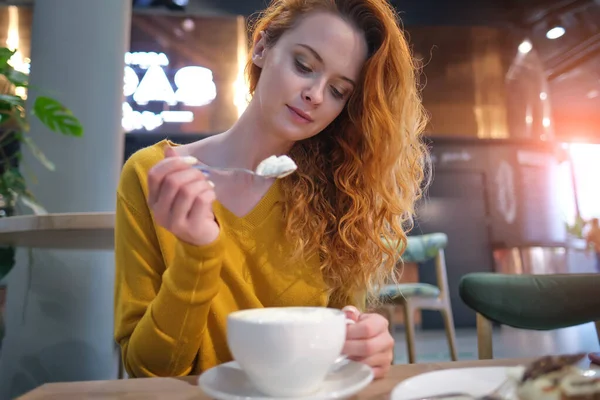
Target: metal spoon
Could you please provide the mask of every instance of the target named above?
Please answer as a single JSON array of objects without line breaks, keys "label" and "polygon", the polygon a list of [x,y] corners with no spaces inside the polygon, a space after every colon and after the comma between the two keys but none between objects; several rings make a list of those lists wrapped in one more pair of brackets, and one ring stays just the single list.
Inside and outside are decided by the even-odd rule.
[{"label": "metal spoon", "polygon": [[287,169],[270,173],[262,173],[258,171],[263,169],[260,164],[257,168],[257,172],[249,169],[236,167],[217,167],[209,166],[201,164],[197,164],[192,167],[202,171],[203,172],[210,173],[210,171],[233,172],[241,172],[264,178],[275,178],[280,179],[285,177],[293,173],[297,168],[295,164],[291,167]]},{"label": "metal spoon", "polygon": [[283,174],[279,175],[263,175],[259,174],[255,171],[249,169],[232,167],[215,167],[203,165],[195,165],[192,167],[198,169],[203,172],[210,173],[211,171],[232,172],[240,172],[249,174],[255,176],[266,178],[280,178],[289,175],[292,171],[284,175]]}]

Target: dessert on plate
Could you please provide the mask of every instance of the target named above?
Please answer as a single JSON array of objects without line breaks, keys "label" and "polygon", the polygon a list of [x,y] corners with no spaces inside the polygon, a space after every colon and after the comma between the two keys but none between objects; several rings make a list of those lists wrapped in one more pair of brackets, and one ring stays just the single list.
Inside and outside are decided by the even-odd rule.
[{"label": "dessert on plate", "polygon": [[543,357],[516,372],[513,370],[511,375],[517,380],[516,394],[519,400],[600,400],[600,371],[580,369],[577,365],[586,355],[585,353],[571,355],[549,356]]}]

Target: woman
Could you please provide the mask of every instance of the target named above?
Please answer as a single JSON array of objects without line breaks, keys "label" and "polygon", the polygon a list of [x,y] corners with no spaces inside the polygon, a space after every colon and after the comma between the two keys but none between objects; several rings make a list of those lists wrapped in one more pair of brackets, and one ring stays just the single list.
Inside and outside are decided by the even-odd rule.
[{"label": "woman", "polygon": [[[344,351],[350,358],[371,366],[378,378],[384,376],[391,365],[393,344],[385,319],[377,314],[359,313],[374,296],[374,289],[391,276],[397,256],[382,243],[406,243],[405,227],[410,226],[414,201],[420,196],[426,152],[420,138],[425,121],[417,87],[414,64],[405,39],[386,0],[275,0],[256,22],[248,71],[252,99],[245,112],[229,131],[182,147],[164,141],[133,154],[124,167],[117,196],[115,337],[121,347],[124,364],[130,376],[169,376],[195,374],[232,359],[226,344],[226,316],[237,309],[273,306],[326,306],[346,309],[358,323],[349,326]],[[210,174],[210,179],[191,165],[199,163],[210,166],[255,168],[262,159],[287,153],[298,165],[298,172],[278,181],[244,174]]]}]

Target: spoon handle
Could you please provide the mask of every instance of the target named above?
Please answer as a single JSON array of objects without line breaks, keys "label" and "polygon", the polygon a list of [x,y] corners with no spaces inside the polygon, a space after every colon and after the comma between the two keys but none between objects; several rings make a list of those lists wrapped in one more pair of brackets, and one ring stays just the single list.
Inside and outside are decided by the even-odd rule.
[{"label": "spoon handle", "polygon": [[208,166],[200,164],[197,164],[192,167],[198,169],[204,172],[210,173],[210,171],[234,172],[242,172],[257,176],[261,176],[255,173],[257,172],[247,169],[243,168],[227,167],[218,167]]}]

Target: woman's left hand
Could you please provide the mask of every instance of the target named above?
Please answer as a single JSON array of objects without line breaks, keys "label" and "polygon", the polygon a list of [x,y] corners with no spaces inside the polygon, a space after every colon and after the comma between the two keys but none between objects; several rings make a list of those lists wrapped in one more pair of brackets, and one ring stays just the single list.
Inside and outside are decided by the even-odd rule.
[{"label": "woman's left hand", "polygon": [[350,360],[361,362],[370,366],[373,370],[376,379],[383,378],[388,372],[391,366],[393,360],[394,338],[389,334],[388,322],[384,317],[379,314],[373,313],[367,313],[361,314],[355,307],[349,306],[343,309],[348,317],[357,323],[347,325],[347,333],[346,340],[343,352]]}]

